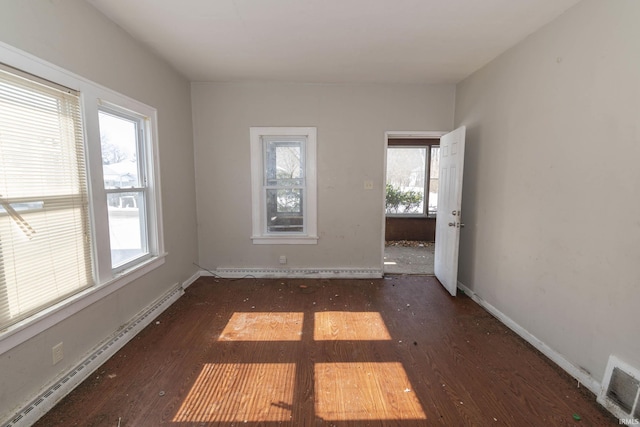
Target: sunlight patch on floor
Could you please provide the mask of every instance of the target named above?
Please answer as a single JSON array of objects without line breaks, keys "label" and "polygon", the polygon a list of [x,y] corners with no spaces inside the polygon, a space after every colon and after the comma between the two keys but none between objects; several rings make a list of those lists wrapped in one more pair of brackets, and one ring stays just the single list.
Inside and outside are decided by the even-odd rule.
[{"label": "sunlight patch on floor", "polygon": [[315,406],[316,416],[326,421],[369,420],[422,420],[427,418],[413,390],[401,363],[320,363],[315,365]]},{"label": "sunlight patch on floor", "polygon": [[233,363],[231,364],[205,364],[201,372],[173,420],[175,422],[243,422],[272,421],[289,421],[291,417],[296,366],[291,363],[248,364],[244,363]]},{"label": "sunlight patch on floor", "polygon": [[316,312],[314,315],[314,340],[318,341],[331,340],[390,340],[391,337],[379,312],[356,312],[335,311],[331,312]]},{"label": "sunlight patch on floor", "polygon": [[218,341],[297,341],[301,340],[304,313],[300,312],[234,312],[220,336]]}]

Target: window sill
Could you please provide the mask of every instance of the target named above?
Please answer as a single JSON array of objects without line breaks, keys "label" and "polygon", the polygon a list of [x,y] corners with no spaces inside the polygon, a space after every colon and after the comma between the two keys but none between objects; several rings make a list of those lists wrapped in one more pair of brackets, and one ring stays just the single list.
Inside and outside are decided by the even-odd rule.
[{"label": "window sill", "polygon": [[109,282],[89,288],[35,315],[9,327],[0,332],[0,355],[25,342],[38,334],[63,321],[91,305],[164,264],[166,253],[154,257],[120,274]]},{"label": "window sill", "polygon": [[253,244],[288,244],[307,245],[311,245],[316,244],[319,238],[316,236],[252,236]]}]

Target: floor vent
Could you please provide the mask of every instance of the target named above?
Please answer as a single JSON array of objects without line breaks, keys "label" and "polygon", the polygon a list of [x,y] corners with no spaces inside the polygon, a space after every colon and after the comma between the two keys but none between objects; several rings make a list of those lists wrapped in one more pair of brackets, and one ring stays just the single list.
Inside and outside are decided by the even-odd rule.
[{"label": "floor vent", "polygon": [[598,398],[598,402],[604,406],[613,414],[623,422],[633,422],[637,423],[640,418],[640,371],[624,362],[612,355],[609,360],[605,374],[605,380],[602,386],[601,392]]},{"label": "floor vent", "polygon": [[70,392],[146,326],[163,311],[180,297],[184,292],[182,287],[176,286],[157,301],[142,312],[132,321],[119,330],[116,335],[95,350],[85,359],[72,370],[48,388],[28,405],[15,415],[7,422],[0,424],[1,427],[15,427],[30,426],[55,405],[60,400]]}]

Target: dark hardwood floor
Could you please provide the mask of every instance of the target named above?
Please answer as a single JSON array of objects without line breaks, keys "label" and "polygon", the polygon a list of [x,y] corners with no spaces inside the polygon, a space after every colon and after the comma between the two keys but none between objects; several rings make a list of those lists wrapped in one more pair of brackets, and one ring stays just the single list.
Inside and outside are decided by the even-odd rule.
[{"label": "dark hardwood floor", "polygon": [[201,278],[187,289],[187,293],[38,422],[37,426],[333,426],[340,427],[353,426],[595,426],[618,425],[617,421],[595,402],[596,397],[463,294],[452,299],[432,276],[394,276],[378,280],[271,280],[253,279],[231,280]]}]

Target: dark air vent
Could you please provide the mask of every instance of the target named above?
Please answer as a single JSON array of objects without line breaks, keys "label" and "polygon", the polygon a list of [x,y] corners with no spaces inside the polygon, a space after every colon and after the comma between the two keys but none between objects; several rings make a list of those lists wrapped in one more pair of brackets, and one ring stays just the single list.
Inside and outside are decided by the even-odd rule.
[{"label": "dark air vent", "polygon": [[[628,374],[616,366],[613,370],[607,391],[607,397],[616,403],[627,413],[631,414],[637,400],[638,392],[640,388],[640,381]],[[636,414],[638,410],[636,406]]]},{"label": "dark air vent", "polygon": [[610,356],[598,401],[617,417],[621,420],[637,422],[640,417],[640,371],[614,356]]}]

